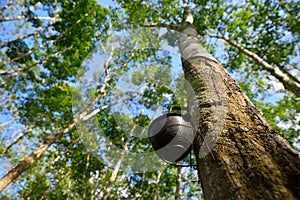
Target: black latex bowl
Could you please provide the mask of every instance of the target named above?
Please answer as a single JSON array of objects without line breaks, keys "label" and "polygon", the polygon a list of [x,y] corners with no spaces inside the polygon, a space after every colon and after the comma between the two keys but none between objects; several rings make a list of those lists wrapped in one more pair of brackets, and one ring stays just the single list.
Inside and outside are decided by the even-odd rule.
[{"label": "black latex bowl", "polygon": [[194,138],[194,134],[192,125],[190,121],[190,115],[188,114],[183,115],[176,113],[170,113],[161,116],[155,119],[150,125],[148,131],[148,136],[153,147],[157,154],[161,159],[173,162],[177,162],[183,159],[188,155],[191,150],[192,145]]}]

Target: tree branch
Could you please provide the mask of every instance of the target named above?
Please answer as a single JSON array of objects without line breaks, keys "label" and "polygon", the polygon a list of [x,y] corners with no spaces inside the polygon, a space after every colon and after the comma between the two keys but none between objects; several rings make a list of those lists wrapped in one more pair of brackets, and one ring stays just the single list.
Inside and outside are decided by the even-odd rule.
[{"label": "tree branch", "polygon": [[14,145],[20,141],[22,139],[29,133],[33,131],[34,128],[37,128],[35,127],[31,128],[29,130],[23,131],[23,133],[16,138],[12,143],[7,146],[9,147],[6,147],[5,151],[4,151],[0,154],[0,158],[2,158],[12,147]]},{"label": "tree branch", "polygon": [[[4,66],[13,63],[11,62],[15,62],[33,53],[42,47],[44,45],[42,45],[38,47],[30,50],[24,54],[14,58],[15,59],[12,59],[7,62],[4,62],[1,66],[0,64],[0,69],[4,67]],[[15,72],[19,69],[14,69],[16,70],[8,70],[0,71],[0,76],[3,75],[7,75]]]},{"label": "tree branch", "polygon": [[138,25],[142,27],[159,27],[166,28],[172,30],[174,30],[180,32],[180,31],[182,27],[183,26],[171,24],[161,23],[157,23],[145,24],[141,24],[139,23],[134,25]]},{"label": "tree branch", "polygon": [[278,66],[280,70],[281,70],[286,74],[287,74],[289,78],[290,78],[297,83],[300,84],[300,80],[296,77],[293,75],[287,70],[282,66],[278,65],[280,66]]},{"label": "tree branch", "polygon": [[[71,48],[72,47],[70,47],[51,55],[40,61],[27,66],[16,69],[3,71],[4,72],[0,72],[0,75],[4,75],[13,74],[7,79],[9,80],[13,79],[12,78],[17,76],[23,73],[24,73],[24,71],[28,70],[36,66],[46,63],[50,58],[59,54],[63,53]],[[7,81],[2,81],[4,82],[0,83],[0,87],[4,87],[2,86],[6,85]]]},{"label": "tree branch", "polygon": [[13,4],[13,0],[10,0],[4,7],[0,9],[0,13],[3,13],[3,11]]},{"label": "tree branch", "polygon": [[22,15],[23,16],[11,17],[1,18],[0,20],[0,24],[1,22],[14,21],[24,19],[35,19],[44,20],[48,20],[53,21],[60,20],[60,18],[54,17],[44,17],[36,16],[30,17]]},{"label": "tree branch", "polygon": [[[6,47],[10,45],[10,44],[20,40],[26,39],[32,36],[34,36],[45,30],[50,27],[54,25],[56,23],[54,22],[55,23],[50,23],[46,26],[30,34],[26,35],[22,37],[20,37],[14,40],[6,42],[6,43],[0,45],[0,48]],[[61,34],[63,34],[68,32],[72,29],[73,29],[75,25],[79,24],[82,20],[81,18],[79,19],[67,29]],[[84,16],[88,15],[90,13],[86,13]]]},{"label": "tree branch", "polygon": [[[10,78],[14,77],[22,73],[19,72],[22,72],[33,67],[46,62],[51,56],[49,55],[50,56],[41,61],[30,65],[25,67],[11,70],[7,70],[3,71],[0,72],[0,76],[2,75],[6,75],[14,73],[17,73],[11,77]],[[8,62],[2,64],[0,67],[1,68],[10,63],[21,59],[26,56],[36,51],[46,45],[42,45],[34,49],[33,49],[22,55],[13,59]],[[81,22],[81,19],[80,19],[68,29],[62,32],[60,36],[54,40],[52,40],[48,43],[53,43],[58,41],[61,40],[62,36],[73,28],[75,24],[77,24]],[[4,46],[8,46],[9,44],[19,40],[22,40],[34,35],[29,34],[22,38],[8,42],[2,45],[2,47]],[[36,31],[32,34],[37,34],[41,31],[45,30],[47,26],[47,28],[51,25],[52,26],[53,24],[48,24],[48,25],[42,29],[38,30],[40,31]],[[58,52],[52,55],[57,55],[60,53],[62,53],[69,49],[70,49],[70,47]],[[5,82],[2,82],[0,85],[1,86],[5,85]],[[1,45],[0,47],[1,49]]]},{"label": "tree branch", "polygon": [[263,69],[267,71],[283,84],[285,88],[293,93],[298,97],[300,97],[300,87],[293,81],[289,79],[289,77],[284,74],[278,67],[274,67],[260,57],[256,54],[250,51],[236,43],[227,38],[220,36],[211,36],[210,34],[210,37],[212,37],[224,40],[225,41],[245,54],[251,58],[259,65],[263,67]]},{"label": "tree branch", "polygon": [[[3,64],[0,65],[0,69],[2,68],[6,65],[11,64],[13,62],[15,62],[35,52],[43,47],[45,47],[47,45],[52,44],[58,41],[62,40],[62,36],[64,33],[54,40],[50,40],[48,43],[40,45],[39,46],[32,49],[22,55],[21,55],[17,57],[15,57],[15,58],[3,63]],[[20,69],[16,69],[12,70],[8,70],[0,71],[0,76],[3,75],[7,75],[18,71]],[[59,52],[61,52],[61,53],[66,51],[64,50]],[[58,53],[54,54],[52,55],[58,55],[56,54]],[[71,48],[66,48],[69,49]]]},{"label": "tree branch", "polygon": [[191,11],[189,6],[188,6],[185,2],[183,6],[184,10],[185,19],[184,19],[186,23],[194,24],[193,23],[194,20],[193,15]]},{"label": "tree branch", "polygon": [[10,41],[7,42],[3,44],[0,44],[0,48],[6,47],[10,45],[10,44],[15,42],[18,41],[26,39],[32,36],[34,36],[45,30],[54,25],[53,23],[50,23],[48,24],[44,27],[43,27],[38,30],[37,30],[30,34],[26,35],[22,37],[18,37],[17,39]]}]

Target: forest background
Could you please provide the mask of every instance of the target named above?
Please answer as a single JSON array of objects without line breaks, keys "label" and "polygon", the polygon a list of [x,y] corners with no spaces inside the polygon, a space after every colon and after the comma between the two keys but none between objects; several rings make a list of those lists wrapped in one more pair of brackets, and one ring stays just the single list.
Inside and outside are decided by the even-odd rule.
[{"label": "forest background", "polygon": [[[70,1],[66,0],[40,1],[1,1],[0,6],[0,58],[1,125],[0,146],[0,177],[4,176],[12,170],[14,166],[20,166],[20,171],[9,181],[9,185],[1,193],[3,199],[95,199],[99,198],[122,199],[194,199],[203,198],[202,190],[197,181],[197,175],[193,169],[176,167],[165,163],[158,159],[148,161],[143,155],[154,152],[146,136],[149,123],[155,118],[169,111],[171,105],[186,106],[186,95],[180,54],[177,45],[178,33],[161,27],[146,28],[142,26],[157,23],[182,24],[183,14],[182,1],[161,0],[157,1],[102,1],[86,0]],[[244,92],[261,111],[269,123],[299,152],[300,85],[299,76],[299,33],[299,1],[263,0],[231,1],[205,0],[188,1],[194,15],[194,24],[202,44],[236,80]],[[132,156],[132,152],[138,155],[138,159]]]}]

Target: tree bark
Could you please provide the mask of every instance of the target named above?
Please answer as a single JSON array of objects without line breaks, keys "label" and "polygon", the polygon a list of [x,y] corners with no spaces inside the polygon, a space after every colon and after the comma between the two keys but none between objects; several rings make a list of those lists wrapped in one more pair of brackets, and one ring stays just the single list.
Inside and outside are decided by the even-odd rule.
[{"label": "tree bark", "polygon": [[180,37],[179,45],[181,53],[185,77],[190,83],[196,94],[196,98],[192,100],[192,105],[198,107],[199,125],[194,143],[194,148],[197,160],[198,173],[206,200],[235,199],[300,199],[300,160],[299,156],[283,138],[277,134],[275,130],[268,124],[259,111],[250,101],[241,90],[239,86],[219,63],[209,54],[202,47],[197,38],[197,32],[192,24],[186,23],[183,28]]}]

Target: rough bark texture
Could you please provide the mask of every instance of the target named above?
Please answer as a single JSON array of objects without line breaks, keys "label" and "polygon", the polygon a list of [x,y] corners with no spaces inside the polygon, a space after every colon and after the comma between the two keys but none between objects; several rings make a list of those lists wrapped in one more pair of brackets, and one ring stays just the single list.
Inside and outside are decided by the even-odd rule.
[{"label": "rough bark texture", "polygon": [[[239,86],[232,78],[222,67],[219,63],[206,54],[198,55],[202,50],[202,45],[196,40],[196,32],[193,25],[186,23],[180,38],[180,46],[185,76],[193,88],[196,94],[196,99],[192,100],[200,111],[199,127],[197,131],[197,135],[194,142],[194,146],[196,154],[199,176],[206,200],[235,199],[300,199],[300,160],[299,156],[282,137],[277,134],[273,128],[269,126],[259,111],[242,92]],[[191,42],[194,50],[189,50],[190,46],[182,44],[187,44]],[[184,55],[187,51],[191,52],[188,56]],[[199,47],[199,52],[195,46],[196,42]]]}]

